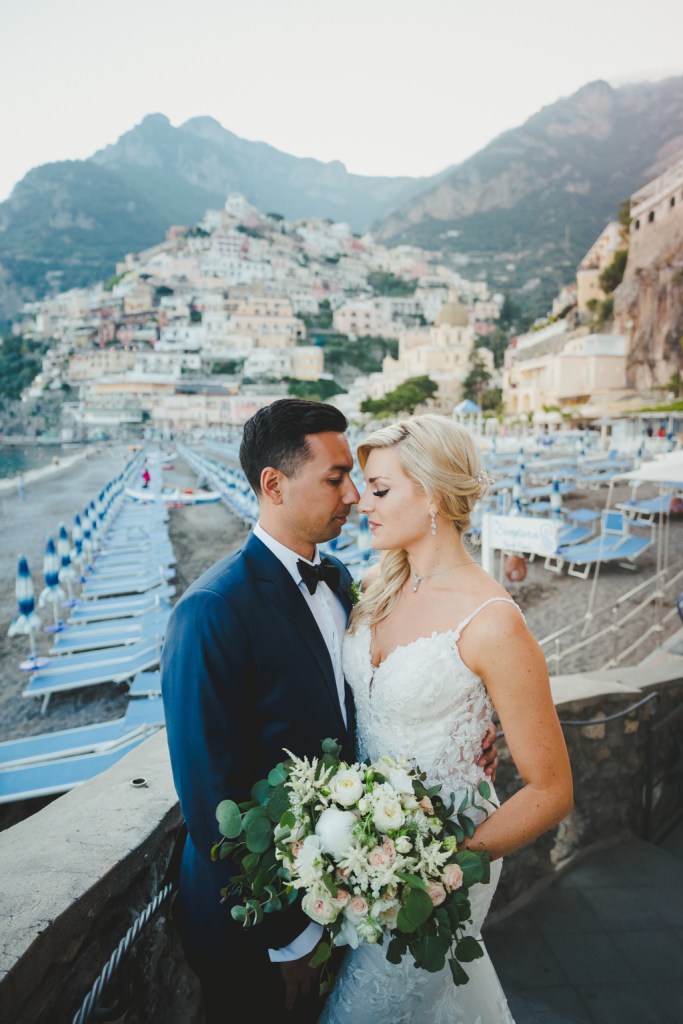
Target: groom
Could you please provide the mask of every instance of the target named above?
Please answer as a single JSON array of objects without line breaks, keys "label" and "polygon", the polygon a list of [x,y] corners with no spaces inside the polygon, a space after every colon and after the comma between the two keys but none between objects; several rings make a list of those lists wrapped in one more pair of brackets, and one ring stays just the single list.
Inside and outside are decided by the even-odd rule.
[{"label": "groom", "polygon": [[[309,758],[320,753],[322,740],[330,736],[341,742],[343,759],[354,761],[352,697],[341,668],[341,640],[351,608],[351,575],[337,558],[321,560],[316,546],[339,535],[359,494],[351,478],[352,455],[344,433],[348,423],[341,412],[329,404],[282,398],[259,410],[245,423],[239,461],[259,501],[259,521],[242,549],[215,564],[186,591],[170,616],[161,658],[162,690],[173,775],[188,833],[183,852],[175,911],[189,964],[201,980],[207,1024],[228,1020],[237,995],[245,996],[256,1017],[277,1021],[315,1022],[320,1011],[316,973],[307,965],[323,931],[295,906],[267,916],[258,926],[246,929],[230,917],[230,902],[220,902],[220,892],[236,869],[227,862],[211,862],[210,849],[219,837],[214,809],[222,799],[247,800],[252,784],[287,756],[282,748]],[[495,765],[495,745],[485,756],[486,763]]]}]

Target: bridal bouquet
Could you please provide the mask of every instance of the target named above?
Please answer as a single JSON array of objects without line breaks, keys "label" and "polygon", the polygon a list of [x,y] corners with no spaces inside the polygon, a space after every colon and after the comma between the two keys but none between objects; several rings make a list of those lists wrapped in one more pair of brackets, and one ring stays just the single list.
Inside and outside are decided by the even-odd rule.
[{"label": "bridal bouquet", "polygon": [[474,808],[486,814],[485,808],[476,803],[477,795],[488,801],[491,789],[485,781],[457,805],[442,798],[439,786],[425,787],[424,775],[415,763],[382,756],[379,761],[349,764],[339,759],[341,748],[335,740],[324,740],[321,757],[299,758],[285,750],[290,757],[252,787],[252,799],[239,805],[229,799],[219,803],[216,813],[221,839],[212,849],[212,860],[230,858],[239,870],[221,893],[224,899],[236,894],[240,901],[230,909],[232,916],[246,927],[260,923],[264,914],[281,910],[301,896],[301,907],[311,919],[324,925],[329,941],[321,943],[310,964],[325,965],[335,946],[382,942],[387,935],[386,958],[397,964],[409,950],[416,966],[435,973],[448,962],[455,985],[465,984],[469,978],[462,965],[484,955],[480,941],[464,933],[470,918],[469,887],[489,880],[489,855],[457,848],[476,828],[468,812]]}]

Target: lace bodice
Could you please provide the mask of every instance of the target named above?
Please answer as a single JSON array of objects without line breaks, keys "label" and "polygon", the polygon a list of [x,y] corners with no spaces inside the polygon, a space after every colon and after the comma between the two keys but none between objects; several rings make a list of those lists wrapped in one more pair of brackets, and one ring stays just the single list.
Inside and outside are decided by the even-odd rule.
[{"label": "lace bodice", "polygon": [[462,660],[458,645],[461,633],[473,617],[495,600],[515,604],[510,598],[494,597],[486,601],[454,629],[431,634],[395,648],[378,667],[371,665],[371,630],[364,624],[343,640],[343,663],[345,676],[354,693],[357,717],[357,754],[360,759],[375,759],[383,754],[413,757],[427,774],[429,784],[442,783],[446,794],[448,785],[457,793],[475,786],[483,777],[483,771],[475,765],[481,751],[481,743],[494,710],[482,680]]}]

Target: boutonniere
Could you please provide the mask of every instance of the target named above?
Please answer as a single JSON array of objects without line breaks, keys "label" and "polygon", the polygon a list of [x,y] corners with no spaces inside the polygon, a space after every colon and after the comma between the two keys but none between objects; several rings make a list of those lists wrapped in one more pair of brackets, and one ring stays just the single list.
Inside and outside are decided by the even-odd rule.
[{"label": "boutonniere", "polygon": [[359,600],[361,595],[361,589],[360,584],[356,579],[352,579],[348,587],[347,592],[351,602],[352,606],[355,606]]}]

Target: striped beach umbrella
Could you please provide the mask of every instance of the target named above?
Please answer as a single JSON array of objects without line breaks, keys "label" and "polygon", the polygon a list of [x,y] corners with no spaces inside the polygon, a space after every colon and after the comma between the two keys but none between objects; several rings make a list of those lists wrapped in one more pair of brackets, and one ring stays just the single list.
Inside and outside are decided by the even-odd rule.
[{"label": "striped beach umbrella", "polygon": [[81,583],[85,582],[83,571],[85,560],[85,555],[83,551],[83,531],[80,516],[75,513],[72,531],[72,537],[73,547],[70,553],[71,560],[78,566],[80,572],[79,581]]},{"label": "striped beach umbrella", "polygon": [[78,577],[71,560],[71,546],[65,524],[61,523],[59,526],[57,542],[57,552],[60,564],[59,571],[59,582],[66,586],[68,595],[66,603],[69,607],[73,607],[75,600],[73,593],[73,585],[77,581]]},{"label": "striped beach umbrella", "polygon": [[44,607],[47,603],[51,604],[53,609],[54,623],[45,627],[46,632],[56,632],[64,628],[65,623],[59,619],[59,604],[66,599],[66,594],[60,585],[59,579],[60,561],[53,538],[49,537],[46,542],[43,563],[43,570],[45,585],[39,596],[39,607]]},{"label": "striped beach umbrella", "polygon": [[20,668],[26,670],[32,670],[45,664],[49,659],[38,657],[36,652],[35,641],[35,634],[41,625],[41,620],[35,609],[34,589],[26,556],[21,555],[18,560],[15,590],[19,613],[8,628],[8,636],[25,635],[29,637],[30,651],[30,658],[20,664]]}]

